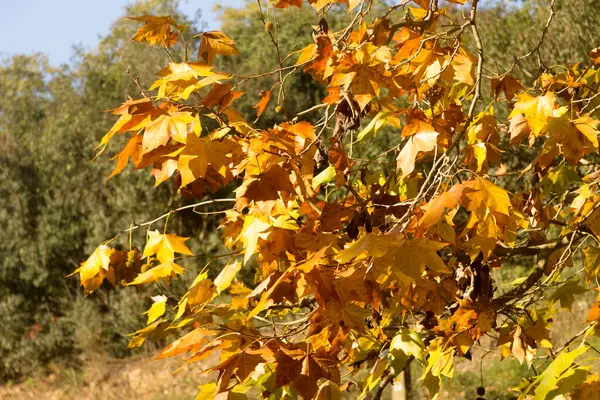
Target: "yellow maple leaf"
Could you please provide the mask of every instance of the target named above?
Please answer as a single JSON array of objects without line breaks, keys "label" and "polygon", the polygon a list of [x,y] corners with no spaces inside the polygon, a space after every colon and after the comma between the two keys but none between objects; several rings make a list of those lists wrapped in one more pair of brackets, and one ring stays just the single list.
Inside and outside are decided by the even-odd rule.
[{"label": "yellow maple leaf", "polygon": [[188,26],[186,25],[180,25],[170,16],[157,16],[146,15],[139,17],[128,17],[132,20],[141,21],[145,23],[136,33],[131,40],[141,42],[147,41],[151,46],[157,44],[165,47],[169,47],[176,43],[178,39],[178,37],[176,33],[172,31],[172,27],[181,32]]},{"label": "yellow maple leaf", "polygon": [[388,253],[390,249],[398,245],[402,242],[402,239],[393,235],[381,235],[373,233],[366,233],[357,240],[351,243],[348,247],[337,254],[336,259],[341,263],[346,263],[353,259],[361,256],[372,257],[380,257]]},{"label": "yellow maple leaf", "polygon": [[174,234],[161,234],[158,230],[148,231],[148,239],[143,253],[143,257],[148,257],[156,254],[157,259],[162,263],[167,263],[172,262],[175,258],[175,252],[187,255],[193,255],[189,248],[183,243],[190,238],[180,237]]},{"label": "yellow maple leaf", "polygon": [[598,150],[599,146],[598,138],[599,132],[598,128],[600,121],[594,119],[589,115],[585,115],[578,118],[573,122],[576,128],[593,144],[595,149]]},{"label": "yellow maple leaf", "polygon": [[436,252],[449,245],[446,243],[438,242],[423,238],[409,240],[404,240],[392,249],[384,256],[375,261],[378,267],[390,268],[390,270],[400,282],[407,286],[420,278],[427,267],[433,272],[438,274],[448,272],[446,265]]},{"label": "yellow maple leaf", "polygon": [[533,135],[538,136],[545,133],[549,118],[551,118],[556,107],[556,98],[553,92],[549,92],[542,96],[535,97],[527,93],[518,94],[514,108],[509,116],[510,120],[520,114],[525,117]]},{"label": "yellow maple leaf", "polygon": [[188,126],[196,121],[193,115],[188,112],[184,112],[172,111],[172,113],[162,115],[146,124],[142,142],[142,152],[145,154],[160,147],[168,144],[171,138],[180,143],[185,143],[187,138]]},{"label": "yellow maple leaf", "polygon": [[201,43],[199,48],[198,57],[202,57],[208,64],[212,64],[213,61],[216,54],[227,55],[236,55],[240,54],[234,43],[233,39],[222,32],[218,31],[209,31],[201,34]]},{"label": "yellow maple leaf", "polygon": [[184,270],[181,266],[171,261],[160,264],[161,265],[151,268],[146,271],[141,273],[131,282],[127,285],[136,285],[147,284],[157,282],[162,279],[167,280],[178,275],[183,274]]},{"label": "yellow maple leaf", "polygon": [[437,139],[438,133],[432,130],[430,131],[422,131],[410,136],[407,142],[402,149],[397,158],[397,168],[402,171],[401,178],[404,178],[414,171],[415,161],[419,152],[428,152],[434,150],[437,144]]},{"label": "yellow maple leaf", "polygon": [[270,228],[270,224],[259,217],[252,215],[246,215],[241,233],[238,238],[244,245],[245,250],[244,263],[247,263],[251,256],[256,252],[258,241],[260,239],[266,239],[271,232],[264,232]]},{"label": "yellow maple leaf", "polygon": [[470,211],[480,211],[482,216],[487,214],[487,210],[510,216],[510,208],[512,207],[508,192],[494,184],[488,180],[483,178],[477,178],[472,180],[468,181],[463,184],[466,189],[464,192],[467,202],[464,206]]},{"label": "yellow maple leaf", "polygon": [[[320,11],[325,7],[331,4],[336,3],[344,3],[348,8],[349,11],[357,7],[361,0],[308,0],[308,3],[315,8],[316,11]],[[291,3],[295,5],[296,3],[292,0]],[[282,0],[278,1],[282,3]],[[299,0],[297,1],[301,4]],[[288,4],[290,1],[288,0]]]},{"label": "yellow maple leaf", "polygon": [[163,78],[155,81],[149,90],[153,90],[158,88],[157,99],[169,97],[174,100],[178,100],[182,99],[187,100],[191,93],[201,88],[222,80],[231,79],[232,75],[217,72],[213,71],[213,66],[200,63],[185,63],[187,62],[176,63],[173,62],[155,74]]},{"label": "yellow maple leaf", "polygon": [[87,294],[92,292],[100,287],[103,281],[105,274],[109,271],[111,258],[115,250],[106,245],[101,245],[93,252],[87,260],[82,263],[80,267],[71,274],[69,276],[79,273],[80,275],[81,284],[84,288]]},{"label": "yellow maple leaf", "polygon": [[227,264],[221,271],[217,277],[215,278],[214,283],[216,287],[217,293],[220,293],[228,288],[231,284],[236,275],[242,267],[242,265],[239,261],[235,261],[235,262]]},{"label": "yellow maple leaf", "polygon": [[155,321],[165,313],[166,309],[166,305],[167,297],[162,295],[152,297],[153,303],[151,307],[143,314],[147,314],[148,318],[147,324],[150,324]]},{"label": "yellow maple leaf", "polygon": [[454,71],[454,79],[464,83],[467,85],[472,86],[474,85],[474,76],[475,66],[477,62],[477,59],[465,49],[461,46],[454,56],[455,57],[450,56],[451,62],[452,67]]},{"label": "yellow maple leaf", "polygon": [[231,160],[227,155],[231,154],[236,151],[238,145],[232,141],[226,139],[220,140],[211,140],[208,138],[200,138],[192,133],[188,133],[188,137],[186,141],[186,146],[178,152],[178,166],[181,176],[181,187],[184,187],[197,180],[206,177],[210,166],[214,171],[224,178],[228,177],[232,178],[232,174],[229,167]]}]

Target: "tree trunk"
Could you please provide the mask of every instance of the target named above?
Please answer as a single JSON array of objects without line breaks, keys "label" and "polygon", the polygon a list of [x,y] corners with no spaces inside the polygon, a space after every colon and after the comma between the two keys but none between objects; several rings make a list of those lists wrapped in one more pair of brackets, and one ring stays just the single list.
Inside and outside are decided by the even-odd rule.
[{"label": "tree trunk", "polygon": [[393,383],[392,392],[392,400],[409,400],[411,382],[410,379],[410,366],[409,366],[397,376]]}]

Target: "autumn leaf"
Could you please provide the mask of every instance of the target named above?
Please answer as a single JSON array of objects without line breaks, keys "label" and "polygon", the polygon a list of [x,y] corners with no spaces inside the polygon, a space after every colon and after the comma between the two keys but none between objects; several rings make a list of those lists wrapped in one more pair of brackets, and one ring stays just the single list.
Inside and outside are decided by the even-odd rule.
[{"label": "autumn leaf", "polygon": [[312,188],[316,190],[320,185],[326,184],[331,182],[335,179],[336,175],[336,168],[332,165],[330,165],[313,178],[312,183]]},{"label": "autumn leaf", "polygon": [[552,301],[560,301],[561,308],[565,308],[570,310],[575,300],[575,295],[579,295],[587,292],[588,289],[580,285],[580,283],[576,280],[573,279],[568,281],[563,285],[558,287],[552,295],[550,299]]},{"label": "autumn leaf", "polygon": [[419,333],[406,328],[401,328],[399,332],[394,336],[390,344],[389,353],[391,360],[391,364],[394,369],[394,373],[398,373],[404,370],[411,357],[414,357],[416,360],[423,361],[424,357],[425,346]]},{"label": "autumn leaf", "polygon": [[218,293],[215,285],[211,279],[209,279],[206,271],[198,274],[196,278],[184,296],[180,301],[179,307],[183,307],[183,302],[188,306],[194,308],[197,306],[203,307],[210,301],[215,298]]},{"label": "autumn leaf", "polygon": [[270,233],[264,232],[270,228],[270,224],[259,217],[249,215],[244,218],[244,224],[239,239],[243,243],[245,250],[244,263],[247,263],[250,258],[256,251],[259,239],[266,239],[269,234]]},{"label": "autumn leaf", "polygon": [[311,44],[301,50],[300,55],[296,62],[296,66],[304,65],[303,69],[305,73],[310,73],[314,78],[320,81],[323,81],[332,75],[334,71],[333,64],[333,47],[330,37],[323,35],[321,35],[316,38],[316,43]]},{"label": "autumn leaf", "polygon": [[229,377],[234,376],[241,382],[245,381],[248,376],[252,373],[259,363],[264,362],[264,358],[259,353],[247,351],[244,351],[237,354],[235,354],[221,363],[209,369],[210,370],[220,371],[220,376],[224,379],[223,386],[228,387],[227,382],[230,378]]},{"label": "autumn leaf", "polygon": [[143,257],[148,257],[156,254],[157,259],[162,263],[171,263],[175,258],[175,253],[178,253],[186,255],[194,255],[184,243],[190,238],[180,237],[174,234],[162,234],[157,230],[152,231],[148,231],[148,239],[143,253]]},{"label": "autumn leaf", "polygon": [[382,110],[377,114],[361,132],[357,135],[356,142],[362,141],[365,137],[375,136],[380,129],[386,124],[391,124],[396,127],[399,127],[400,124],[395,111],[390,111]]},{"label": "autumn leaf", "polygon": [[170,178],[174,174],[178,167],[177,160],[171,159],[165,159],[160,165],[153,168],[151,172],[155,179],[155,187],[156,187]]},{"label": "autumn leaf", "polygon": [[131,40],[141,42],[147,41],[151,46],[157,44],[166,48],[171,46],[177,42],[178,38],[178,34],[172,31],[172,27],[176,29],[181,33],[186,29],[187,25],[178,25],[174,19],[170,16],[157,16],[146,15],[139,17],[128,17],[132,20],[141,21],[145,23],[136,33]]},{"label": "autumn leaf", "polygon": [[166,280],[167,281],[175,276],[183,274],[184,270],[181,266],[171,261],[169,261],[156,266],[149,269],[141,273],[131,282],[127,285],[137,285],[148,284],[162,280]]},{"label": "autumn leaf", "polygon": [[216,54],[227,55],[236,55],[240,54],[232,38],[221,32],[217,31],[209,31],[201,34],[201,41],[198,54],[198,58],[203,58],[209,65],[213,63],[214,58]]},{"label": "autumn leaf", "polygon": [[111,257],[113,256],[114,250],[108,246],[104,245],[101,245],[94,251],[86,261],[82,263],[80,267],[74,271],[71,275],[78,273],[80,274],[81,285],[82,285],[88,294],[98,289],[101,285],[107,272],[108,272],[111,265]]},{"label": "autumn leaf", "polygon": [[511,101],[517,92],[523,89],[521,81],[509,75],[504,75],[497,78],[492,78],[491,83],[491,91],[494,95],[497,99],[500,93],[500,92],[504,92],[507,100]]},{"label": "autumn leaf", "polygon": [[107,180],[115,176],[123,171],[127,165],[129,159],[131,158],[133,164],[138,164],[141,159],[142,155],[142,143],[143,137],[134,133],[126,145],[113,159],[117,158],[117,163],[115,167],[111,173],[108,177]]},{"label": "autumn leaf", "polygon": [[[557,395],[564,393],[560,389],[560,387],[556,390],[559,380],[567,370],[572,369],[575,373],[579,367],[574,366],[574,360],[587,351],[588,347],[583,345],[572,351],[568,352],[566,351],[557,356],[550,364],[535,380],[528,389],[528,393],[534,386],[535,399],[546,399],[546,397],[551,391]],[[582,374],[579,374],[576,379],[580,382],[573,382],[569,388],[584,381],[587,375],[587,371]]]},{"label": "autumn leaf", "polygon": [[423,238],[421,239],[406,240],[397,246],[376,261],[376,265],[380,267],[392,268],[391,271],[399,281],[405,285],[408,285],[420,279],[426,267],[436,274],[441,274],[449,271],[446,265],[436,252],[447,246],[447,244]]},{"label": "autumn leaf", "polygon": [[600,132],[598,130],[599,121],[592,118],[588,115],[585,115],[578,118],[573,122],[575,126],[593,145],[597,151],[599,147],[598,136]]},{"label": "autumn leaf", "polygon": [[348,8],[348,10],[351,10],[358,6],[360,2],[360,0],[308,0],[308,3],[315,8],[316,11],[319,11],[330,4],[341,3],[345,4]]},{"label": "autumn leaf", "polygon": [[505,215],[510,217],[510,210],[512,206],[509,197],[508,192],[486,179],[479,178],[467,181],[463,185],[465,189],[462,195],[467,199],[465,206],[468,210],[478,212],[479,215],[483,216],[489,211]]},{"label": "autumn leaf", "polygon": [[304,0],[270,0],[270,1],[274,8],[286,8],[294,6],[300,8],[302,8],[302,1]]},{"label": "autumn leaf", "polygon": [[212,66],[200,63],[189,63],[185,62],[177,63],[173,62],[155,74],[163,78],[161,78],[155,81],[149,90],[153,90],[158,88],[157,99],[168,97],[178,100],[182,99],[187,100],[191,94],[195,91],[211,84],[232,78],[232,75],[215,72]]},{"label": "autumn leaf", "polygon": [[600,47],[596,47],[590,51],[590,56],[593,60],[595,65],[600,64]]},{"label": "autumn leaf", "polygon": [[267,91],[262,92],[260,101],[252,108],[257,108],[257,119],[261,116],[268,104],[271,96],[271,91],[269,90],[265,90]]},{"label": "autumn leaf", "polygon": [[411,174],[414,170],[415,160],[420,152],[428,152],[436,149],[438,133],[434,131],[421,131],[409,137],[409,138],[397,157],[397,168],[401,170],[401,177],[403,178]]},{"label": "autumn leaf", "polygon": [[211,171],[221,177],[225,181],[232,178],[231,171],[227,168],[234,153],[239,150],[238,146],[233,142],[226,139],[220,140],[210,140],[210,138],[199,138],[194,133],[189,133],[186,142],[186,146],[177,153],[178,161],[178,168],[181,174],[181,186],[185,187],[197,180],[211,175]]},{"label": "autumn leaf", "polygon": [[139,330],[134,333],[129,335],[131,338],[126,348],[134,348],[139,347],[145,342],[147,338],[151,337],[157,339],[163,338],[165,335],[165,330],[168,326],[168,322],[164,319],[160,319],[156,321],[145,327]]},{"label": "autumn leaf", "polygon": [[[587,398],[598,388],[598,377],[580,359],[600,320],[600,299],[590,305],[585,326],[555,343],[553,324],[585,294],[600,275],[600,251],[591,239],[600,237],[599,105],[600,51],[593,49],[589,59],[529,71],[524,82],[508,74],[518,68],[494,74],[481,55],[493,55],[483,29],[468,40],[464,27],[481,24],[482,4],[460,0],[437,2],[417,0],[387,10],[359,0],[306,0],[321,20],[307,32],[293,32],[292,36],[309,40],[290,51],[283,41],[291,26],[272,14],[272,8],[287,8],[293,19],[303,5],[301,0],[268,0],[252,16],[263,37],[238,35],[239,39],[255,43],[238,48],[259,50],[259,70],[237,75],[215,70],[216,56],[241,54],[233,39],[220,31],[201,32],[197,62],[168,50],[168,62],[149,83],[152,96],[132,73],[143,99],[129,99],[110,111],[116,120],[97,146],[98,156],[110,146],[115,164],[109,178],[121,173],[130,161],[136,170],[144,169],[171,194],[169,212],[116,233],[110,245],[101,245],[75,270],[87,295],[107,282],[133,286],[150,285],[165,295],[153,293],[146,326],[130,335],[129,347],[139,347],[147,340],[175,337],[156,358],[185,355],[184,366],[195,363],[216,376],[200,388],[199,399],[243,399],[247,397],[337,399],[345,391],[361,398],[376,397],[412,362],[422,364],[421,382],[432,398],[440,398],[444,381],[455,374],[455,360],[479,355],[478,345],[535,368],[535,375],[516,388],[522,398]],[[197,268],[188,260],[195,277],[191,284],[171,285],[171,280],[186,272],[176,259],[191,254],[186,238],[173,233],[135,229],[185,219],[184,209],[198,215],[184,223],[186,232],[195,226],[218,229],[227,251],[218,251]],[[144,24],[131,40],[167,48],[183,38],[184,28],[169,17],[133,17]],[[285,89],[286,113],[278,105],[276,125],[255,124],[268,108],[275,85]],[[515,262],[528,272],[504,290],[499,280]],[[257,99],[255,122],[247,105],[235,101],[244,94],[244,89]],[[573,268],[581,260],[587,280],[584,285]],[[456,5],[470,3],[466,25]],[[340,26],[336,13],[345,8],[349,23]],[[491,73],[488,97],[482,79]],[[272,42],[271,52],[262,50],[263,39]],[[135,246],[146,237],[143,255]],[[314,85],[314,96],[299,92]],[[93,131],[93,120],[80,119]],[[300,72],[299,82],[287,79]],[[484,335],[498,339],[482,341]]]},{"label": "autumn leaf", "polygon": [[477,63],[477,59],[464,48],[461,46],[451,59],[451,63],[454,73],[454,79],[465,84],[469,86],[473,86],[475,82],[474,80],[475,72],[475,68]]},{"label": "autumn leaf", "polygon": [[229,107],[232,103],[234,101],[246,93],[242,92],[237,92],[232,90],[232,85],[228,83],[223,84],[216,81],[213,86],[213,87],[207,95],[203,98],[202,104],[209,108],[212,108],[218,106],[218,111],[222,111]]},{"label": "autumn leaf", "polygon": [[587,282],[593,282],[597,278],[600,273],[600,248],[589,246],[583,250],[585,257],[585,270]]},{"label": "autumn leaf", "polygon": [[166,146],[172,138],[181,143],[185,143],[187,137],[188,125],[193,123],[197,120],[190,114],[185,112],[174,112],[171,114],[165,114],[150,122],[145,127],[144,134],[142,140],[142,153],[145,154],[162,146]]},{"label": "autumn leaf", "polygon": [[218,331],[201,328],[196,328],[170,344],[161,351],[154,359],[161,359],[178,355],[187,351],[193,353],[197,350],[200,350],[204,345],[208,343],[208,339],[207,338],[218,333]]},{"label": "autumn leaf", "polygon": [[424,207],[425,212],[419,221],[419,225],[425,228],[429,227],[437,223],[441,218],[445,211],[451,210],[457,207],[463,194],[464,186],[459,184],[453,186],[450,190],[444,192],[430,200]]},{"label": "autumn leaf", "polygon": [[448,346],[443,346],[441,342],[441,338],[439,338],[430,343],[428,349],[429,357],[427,361],[427,365],[423,374],[419,380],[423,382],[422,383],[428,390],[430,397],[435,398],[441,389],[442,383],[442,376],[452,377],[454,372],[453,357],[455,353],[454,347]]},{"label": "autumn leaf", "polygon": [[510,139],[512,144],[518,144],[524,139],[530,136],[529,145],[532,146],[535,140],[534,136],[530,137],[531,131],[527,119],[523,115],[519,113],[512,117],[510,121],[509,131],[510,135]]},{"label": "autumn leaf", "polygon": [[150,324],[155,321],[159,318],[163,316],[166,310],[166,305],[167,297],[163,295],[159,295],[161,296],[156,296],[152,297],[153,303],[149,310],[144,313],[148,315],[148,320],[147,324]]},{"label": "autumn leaf", "polygon": [[123,103],[120,107],[110,110],[113,115],[120,115],[120,117],[110,130],[105,134],[96,148],[100,150],[97,156],[102,153],[115,134],[127,132],[135,132],[141,130],[148,122],[162,114],[162,110],[154,107],[151,100],[146,98],[137,100],[129,100]]},{"label": "autumn leaf", "polygon": [[368,44],[348,55],[339,61],[331,80],[330,86],[336,86],[351,87],[355,98],[361,110],[375,97],[379,95],[382,81],[384,62],[391,58],[388,53],[384,51],[378,52],[375,46]]},{"label": "autumn leaf", "polygon": [[509,117],[511,120],[521,114],[525,119],[533,135],[537,137],[544,133],[545,133],[549,120],[552,116],[556,105],[556,98],[553,92],[549,92],[542,96],[534,97],[527,93],[524,93],[517,95],[517,101]]},{"label": "autumn leaf", "polygon": [[241,263],[236,261],[232,263],[227,264],[215,279],[214,282],[218,294],[230,287],[233,280],[242,267]]},{"label": "autumn leaf", "polygon": [[380,257],[388,253],[388,251],[402,242],[402,240],[397,237],[390,235],[379,235],[371,233],[367,233],[351,244],[336,256],[339,262],[344,263],[363,255],[371,257]]},{"label": "autumn leaf", "polygon": [[575,389],[571,394],[571,398],[574,400],[598,400],[598,396],[600,393],[600,378],[598,374],[590,374],[584,382],[576,386]]}]

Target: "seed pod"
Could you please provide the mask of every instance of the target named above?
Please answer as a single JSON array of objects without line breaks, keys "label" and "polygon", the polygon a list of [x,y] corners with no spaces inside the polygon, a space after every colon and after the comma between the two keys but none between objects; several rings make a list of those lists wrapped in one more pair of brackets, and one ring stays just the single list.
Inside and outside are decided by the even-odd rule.
[{"label": "seed pod", "polygon": [[265,29],[267,32],[271,32],[273,28],[274,24],[270,21],[269,21],[265,23]]},{"label": "seed pod", "polygon": [[485,395],[485,391],[486,392],[484,387],[481,386],[477,388],[477,393],[480,397],[481,396]]},{"label": "seed pod", "polygon": [[282,113],[283,109],[283,107],[279,105],[275,107],[275,112],[279,114]]}]

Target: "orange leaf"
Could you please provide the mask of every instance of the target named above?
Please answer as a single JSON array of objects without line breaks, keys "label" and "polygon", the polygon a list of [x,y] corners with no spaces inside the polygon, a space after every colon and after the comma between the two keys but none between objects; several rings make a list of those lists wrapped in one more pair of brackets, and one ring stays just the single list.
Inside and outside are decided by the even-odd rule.
[{"label": "orange leaf", "polygon": [[287,8],[293,6],[300,8],[302,8],[302,0],[271,0],[272,4],[274,8]]},{"label": "orange leaf", "polygon": [[590,51],[590,55],[594,62],[595,65],[600,64],[600,47],[596,47]]},{"label": "orange leaf", "polygon": [[457,184],[446,192],[444,192],[430,200],[428,204],[424,206],[425,213],[419,221],[419,225],[426,228],[435,224],[440,220],[445,211],[454,209],[459,203],[463,193],[464,188],[461,184]]},{"label": "orange leaf", "polygon": [[271,95],[271,91],[270,90],[266,90],[261,93],[261,98],[258,103],[254,106],[252,107],[258,109],[257,114],[257,119],[259,118],[264,111],[268,104],[270,100]]}]

